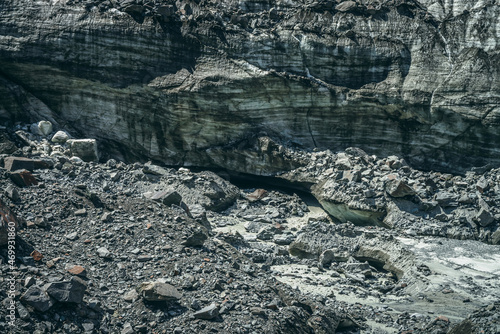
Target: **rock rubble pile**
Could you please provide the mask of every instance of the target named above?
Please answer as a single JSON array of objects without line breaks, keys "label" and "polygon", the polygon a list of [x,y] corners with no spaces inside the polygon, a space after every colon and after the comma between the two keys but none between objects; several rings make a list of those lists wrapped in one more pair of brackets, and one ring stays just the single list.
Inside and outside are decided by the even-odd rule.
[{"label": "rock rubble pile", "polygon": [[283,174],[279,176],[292,182],[312,185],[311,192],[331,215],[341,222],[350,221],[359,225],[378,225],[397,230],[410,235],[423,235],[444,237],[463,240],[468,239],[482,241],[486,243],[499,244],[500,240],[500,169],[489,166],[474,168],[462,175],[416,170],[407,165],[404,160],[392,155],[382,159],[367,154],[358,148],[348,148],[345,152],[335,153],[328,151],[304,153],[298,159],[308,161],[307,165]]}]

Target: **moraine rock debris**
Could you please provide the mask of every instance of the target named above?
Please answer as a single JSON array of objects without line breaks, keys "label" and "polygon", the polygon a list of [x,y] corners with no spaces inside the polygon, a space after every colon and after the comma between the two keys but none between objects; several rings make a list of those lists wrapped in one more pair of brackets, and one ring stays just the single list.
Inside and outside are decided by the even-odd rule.
[{"label": "moraine rock debris", "polygon": [[[21,146],[22,155],[3,154],[0,171],[2,223],[14,220],[17,226],[15,271],[9,269],[6,246],[0,249],[2,277],[14,277],[16,282],[17,332],[85,333],[158,332],[285,333],[295,331],[306,333],[367,333],[376,330],[381,333],[405,332],[420,333],[497,333],[499,326],[498,262],[500,189],[496,185],[500,177],[500,168],[461,175],[420,171],[410,167],[399,157],[379,158],[350,147],[345,152],[290,150],[285,153],[302,162],[300,167],[275,175],[273,187],[267,179],[241,180],[225,173],[194,171],[184,167],[176,169],[149,163],[124,163],[111,159],[104,163],[71,159],[72,151],[61,144],[46,142],[43,134],[31,136],[30,151]],[[33,166],[31,174],[37,184],[17,186],[8,174],[16,163]],[[12,329],[6,322],[0,322],[2,332]],[[6,241],[6,230],[1,229],[0,237]],[[0,285],[7,292],[7,281],[3,280]],[[4,294],[3,303],[11,302]]]}]

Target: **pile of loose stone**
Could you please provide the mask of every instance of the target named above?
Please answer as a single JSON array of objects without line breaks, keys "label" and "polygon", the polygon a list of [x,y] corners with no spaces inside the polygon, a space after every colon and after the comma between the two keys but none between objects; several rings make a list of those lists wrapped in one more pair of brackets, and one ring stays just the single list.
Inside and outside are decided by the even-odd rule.
[{"label": "pile of loose stone", "polygon": [[394,229],[410,235],[438,236],[462,240],[470,239],[492,244],[500,244],[500,168],[492,168],[488,166],[471,170],[464,175],[455,175],[438,172],[428,172],[416,170],[408,166],[403,159],[393,156],[381,159],[367,154],[358,148],[348,148],[345,152],[335,153],[328,151],[302,153],[297,159],[309,161],[307,165],[281,175],[282,178],[299,183],[312,183],[312,193],[332,216],[342,222],[350,221],[360,225],[379,225]]},{"label": "pile of loose stone", "polygon": [[[406,288],[429,274],[429,269],[415,261],[393,238],[403,227],[395,223],[392,230],[377,226],[356,226],[349,222],[338,221],[296,195],[275,189],[239,188],[211,171],[194,172],[185,168],[166,168],[150,163],[123,163],[112,159],[98,164],[95,142],[87,139],[83,149],[75,149],[76,139],[54,140],[63,134],[48,128],[45,121],[2,134],[20,146],[16,152],[5,151],[0,160],[1,213],[17,222],[16,271],[10,271],[5,244],[0,249],[0,295],[4,305],[9,305],[7,278],[16,278],[16,327],[6,324],[6,307],[0,310],[0,331],[47,333],[322,333],[375,333],[379,325],[394,331],[420,333],[446,333],[454,323],[445,317],[396,311],[388,306],[376,306],[359,302],[365,298],[406,298]],[[323,203],[335,197],[323,181],[336,180],[350,203],[357,194],[374,199],[378,211],[401,199],[412,203],[426,191],[457,188],[467,193],[476,188],[482,177],[471,173],[465,187],[459,187],[464,178],[417,172],[392,158],[380,160],[358,156],[349,149],[345,154],[296,152],[298,158],[312,162],[307,166],[280,177],[296,182],[316,181],[314,193]],[[454,219],[456,210],[467,208],[472,212],[480,199],[490,204],[489,210],[495,218],[496,171],[492,170],[482,175],[489,183],[472,203],[444,207],[445,213]],[[476,311],[468,321],[487,334],[493,320],[498,326],[498,305]],[[392,175],[415,191],[404,198],[391,197],[383,183]],[[315,291],[293,289],[288,281],[307,279],[310,274],[323,278],[319,281],[309,280],[317,287]],[[437,189],[417,188],[426,175],[433,175]],[[360,300],[350,302],[337,297],[356,293]],[[321,289],[334,286],[339,294],[323,294]],[[496,220],[483,228],[493,232]],[[376,258],[385,251],[389,258]]]},{"label": "pile of loose stone", "polygon": [[[341,319],[340,313],[331,311],[322,302],[311,299],[274,280],[269,274],[259,268],[248,258],[210,231],[205,211],[211,209],[218,210],[221,204],[239,195],[236,188],[212,173],[167,170],[157,166],[140,164],[126,165],[111,160],[104,164],[73,162],[67,158],[56,158],[52,169],[34,169],[32,174],[38,184],[18,188],[1,198],[5,208],[16,212],[19,225],[17,249],[17,269],[11,274],[3,248],[1,270],[3,279],[12,274],[17,280],[16,301],[18,316],[15,328],[11,328],[4,322],[0,322],[1,331],[12,329],[17,332],[55,333],[60,332],[144,333],[261,332],[286,332],[293,327],[309,333],[315,327],[333,332]],[[2,189],[13,186],[6,170],[2,170]],[[7,301],[5,293],[7,285],[5,279],[2,283],[2,299]],[[201,204],[188,206],[191,200]],[[317,322],[308,325],[309,318]]]}]

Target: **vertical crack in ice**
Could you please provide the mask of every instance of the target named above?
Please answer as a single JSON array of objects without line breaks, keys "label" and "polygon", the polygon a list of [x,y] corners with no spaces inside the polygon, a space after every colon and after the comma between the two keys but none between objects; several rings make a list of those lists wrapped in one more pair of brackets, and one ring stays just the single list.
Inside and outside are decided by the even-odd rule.
[{"label": "vertical crack in ice", "polygon": [[311,106],[312,107],[308,108],[306,115],[306,119],[308,130],[314,145],[314,147],[318,147],[316,142],[312,131],[310,122],[311,110],[313,106],[314,103],[312,90],[311,88],[310,93]]},{"label": "vertical crack in ice", "polygon": [[435,94],[438,89],[450,78],[453,72],[454,67],[450,49],[448,41],[446,39],[441,32],[439,28],[438,27],[437,32],[439,36],[443,42],[445,46],[445,51],[448,57],[449,68],[449,72],[447,76],[433,91],[431,96],[430,107],[431,112],[433,107]]},{"label": "vertical crack in ice", "polygon": [[310,107],[307,111],[306,117],[307,127],[308,125],[308,130],[309,132],[315,148],[316,146],[317,148],[317,144],[315,140],[314,136],[312,132],[310,121],[311,108],[310,110]]}]

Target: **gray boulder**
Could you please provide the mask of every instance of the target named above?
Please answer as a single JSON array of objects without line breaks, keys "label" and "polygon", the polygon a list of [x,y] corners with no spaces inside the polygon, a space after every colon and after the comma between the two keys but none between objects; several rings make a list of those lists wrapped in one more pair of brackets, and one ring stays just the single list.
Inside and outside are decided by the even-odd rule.
[{"label": "gray boulder", "polygon": [[415,191],[408,185],[403,181],[398,179],[397,180],[393,180],[389,181],[386,185],[386,191],[390,196],[395,197],[403,197],[413,195],[415,194]]},{"label": "gray boulder", "polygon": [[164,190],[156,192],[152,195],[151,199],[164,204],[165,205],[170,206],[176,204],[174,205],[179,205],[182,200],[182,196],[176,191],[171,189],[166,189],[168,190]]},{"label": "gray boulder", "polygon": [[52,123],[49,121],[40,121],[39,123],[38,121],[37,127],[39,134],[45,136],[50,135],[48,134],[52,133],[53,129]]},{"label": "gray boulder", "polygon": [[484,208],[481,208],[476,216],[476,219],[479,224],[484,227],[488,226],[489,225],[495,221],[495,219],[493,215],[492,215],[490,211]]},{"label": "gray boulder", "polygon": [[34,286],[29,287],[27,291],[20,297],[22,302],[31,306],[38,311],[43,312],[47,311],[53,306],[55,302],[41,287],[33,285]]},{"label": "gray boulder", "polygon": [[144,300],[149,301],[157,302],[162,301],[174,301],[179,300],[182,296],[177,289],[173,286],[169,284],[161,282],[147,282],[140,284],[136,289],[138,293]]},{"label": "gray boulder", "polygon": [[193,314],[194,317],[198,319],[210,320],[216,318],[219,314],[219,307],[214,303],[213,303],[206,307],[205,307],[198,311]]},{"label": "gray boulder", "polygon": [[97,144],[95,139],[74,139],[68,141],[70,146],[71,154],[78,157],[87,162],[94,161],[98,161],[99,157],[97,148]]},{"label": "gray boulder", "polygon": [[54,143],[58,143],[62,144],[67,142],[69,138],[69,136],[66,132],[62,131],[57,131],[54,135],[51,140]]},{"label": "gray boulder", "polygon": [[45,289],[48,295],[49,295],[59,302],[70,303],[81,303],[85,292],[87,287],[87,284],[81,278],[77,277],[73,277],[68,281],[54,282],[46,285]]}]

